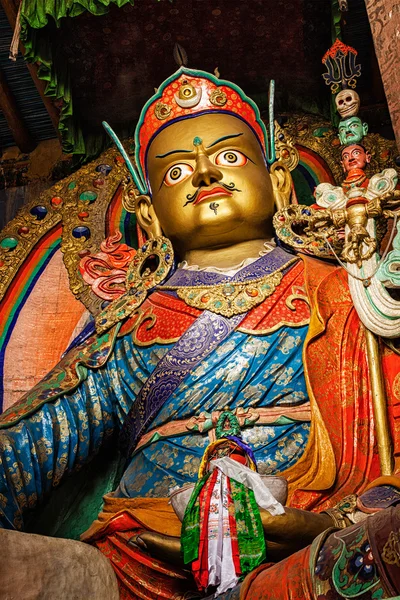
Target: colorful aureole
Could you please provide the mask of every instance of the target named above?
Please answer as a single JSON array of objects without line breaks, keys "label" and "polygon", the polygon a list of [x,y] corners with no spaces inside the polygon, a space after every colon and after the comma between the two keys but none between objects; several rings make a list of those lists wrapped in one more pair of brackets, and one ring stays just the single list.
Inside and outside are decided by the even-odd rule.
[{"label": "colorful aureole", "polygon": [[300,157],[299,163],[292,173],[297,202],[303,205],[312,205],[315,201],[313,194],[317,185],[324,182],[328,182],[334,185],[335,181],[332,173],[328,167],[326,162],[317,154],[311,150],[303,146],[297,145]]},{"label": "colorful aureole", "polygon": [[118,231],[122,233],[121,243],[125,243],[132,248],[136,248],[140,245],[138,241],[138,227],[136,221],[136,215],[125,210],[122,201],[123,189],[121,185],[114,195],[108,207],[105,219],[106,231],[106,238]]},{"label": "colorful aureole", "polygon": [[192,117],[211,112],[230,114],[246,122],[254,132],[263,150],[263,154],[267,157],[268,138],[266,129],[257,106],[239,87],[230,82],[222,80],[206,72],[181,67],[178,71],[162,83],[155,95],[151,97],[142,110],[135,133],[136,161],[144,187],[148,186],[146,161],[148,147],[156,135],[167,126],[179,120]]},{"label": "colorful aureole", "polygon": [[5,296],[0,304],[1,317],[0,332],[0,410],[2,409],[3,401],[3,375],[5,351],[18,317],[32,290],[49,261],[60,246],[62,229],[61,225],[57,225],[42,238],[41,242],[31,253],[14,278]]}]

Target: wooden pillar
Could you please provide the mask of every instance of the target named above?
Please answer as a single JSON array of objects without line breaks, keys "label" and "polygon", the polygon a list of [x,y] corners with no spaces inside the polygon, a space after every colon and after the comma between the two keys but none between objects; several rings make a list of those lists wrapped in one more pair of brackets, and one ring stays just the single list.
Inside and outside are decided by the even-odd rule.
[{"label": "wooden pillar", "polygon": [[400,151],[400,4],[398,0],[365,0],[367,10],[376,52],[384,87],[396,140]]},{"label": "wooden pillar", "polygon": [[[37,66],[30,63],[25,63],[29,71],[33,81],[39,93],[51,120],[58,137],[60,137],[58,129],[59,118],[59,114],[52,102],[45,94],[46,83],[39,79],[37,72]],[[0,0],[0,3],[4,10],[8,20],[13,30],[14,30],[16,23],[18,11],[16,0]],[[25,51],[24,47],[20,43],[20,52],[24,55]]]},{"label": "wooden pillar", "polygon": [[17,105],[13,94],[8,85],[3,73],[0,68],[0,107],[11,131],[16,144],[21,151],[27,153],[32,151],[36,147],[36,143],[30,134],[25,124],[21,113]]}]

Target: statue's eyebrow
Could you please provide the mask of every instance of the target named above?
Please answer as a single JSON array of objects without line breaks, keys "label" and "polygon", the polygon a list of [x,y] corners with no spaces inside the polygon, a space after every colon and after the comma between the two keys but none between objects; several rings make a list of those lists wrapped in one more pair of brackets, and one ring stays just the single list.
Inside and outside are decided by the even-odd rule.
[{"label": "statue's eyebrow", "polygon": [[156,158],[164,158],[170,155],[177,153],[191,153],[194,151],[192,150],[179,149],[177,150],[173,150],[161,155],[156,155]]},{"label": "statue's eyebrow", "polygon": [[206,147],[208,149],[218,144],[219,143],[228,139],[231,139],[236,138],[243,135],[243,133],[239,133],[237,134],[233,134],[224,136],[220,138],[219,138],[212,143]]},{"label": "statue's eyebrow", "polygon": [[[239,137],[243,135],[243,133],[239,133],[237,134],[233,134],[224,136],[220,138],[219,138],[206,147],[208,149],[218,144],[219,143],[228,139],[231,139]],[[177,150],[172,150],[164,154],[158,155],[156,155],[156,158],[164,158],[173,154],[184,153],[192,153],[193,151],[194,150],[179,149]]]}]

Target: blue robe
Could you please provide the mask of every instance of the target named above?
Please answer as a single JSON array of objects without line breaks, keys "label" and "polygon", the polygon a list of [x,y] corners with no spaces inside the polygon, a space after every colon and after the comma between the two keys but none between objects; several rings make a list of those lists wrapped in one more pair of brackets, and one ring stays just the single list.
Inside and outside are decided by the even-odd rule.
[{"label": "blue robe", "polygon": [[[160,360],[173,345],[157,343],[144,347],[136,345],[129,334],[117,339],[111,356],[103,367],[87,371],[87,375],[74,392],[65,394],[46,404],[16,425],[0,431],[1,468],[0,473],[0,509],[2,526],[23,529],[23,513],[37,505],[65,475],[85,464],[114,432],[122,426],[140,389]],[[260,336],[234,331],[198,365],[178,387],[160,410],[148,429],[155,429],[173,420],[188,419],[204,411],[210,413],[228,406],[232,409],[289,406],[297,406],[308,402],[302,360],[302,349],[308,326],[294,328],[282,326],[275,332]],[[173,487],[197,480],[198,467],[209,438],[206,433],[192,432],[159,440],[143,447],[133,455],[114,494],[121,497],[165,497]],[[272,424],[251,426],[243,429],[243,438],[254,450],[261,474],[278,474],[296,463],[303,453],[308,440],[310,423],[283,418]]]}]

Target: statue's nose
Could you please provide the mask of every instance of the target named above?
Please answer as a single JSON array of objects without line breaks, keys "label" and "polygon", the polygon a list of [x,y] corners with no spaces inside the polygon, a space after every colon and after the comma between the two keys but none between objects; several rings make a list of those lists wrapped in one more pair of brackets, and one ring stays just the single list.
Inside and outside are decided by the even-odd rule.
[{"label": "statue's nose", "polygon": [[223,174],[221,172],[209,159],[207,155],[203,149],[197,149],[196,163],[196,167],[194,173],[192,177],[192,184],[194,187],[207,186],[219,181],[223,178]]}]

